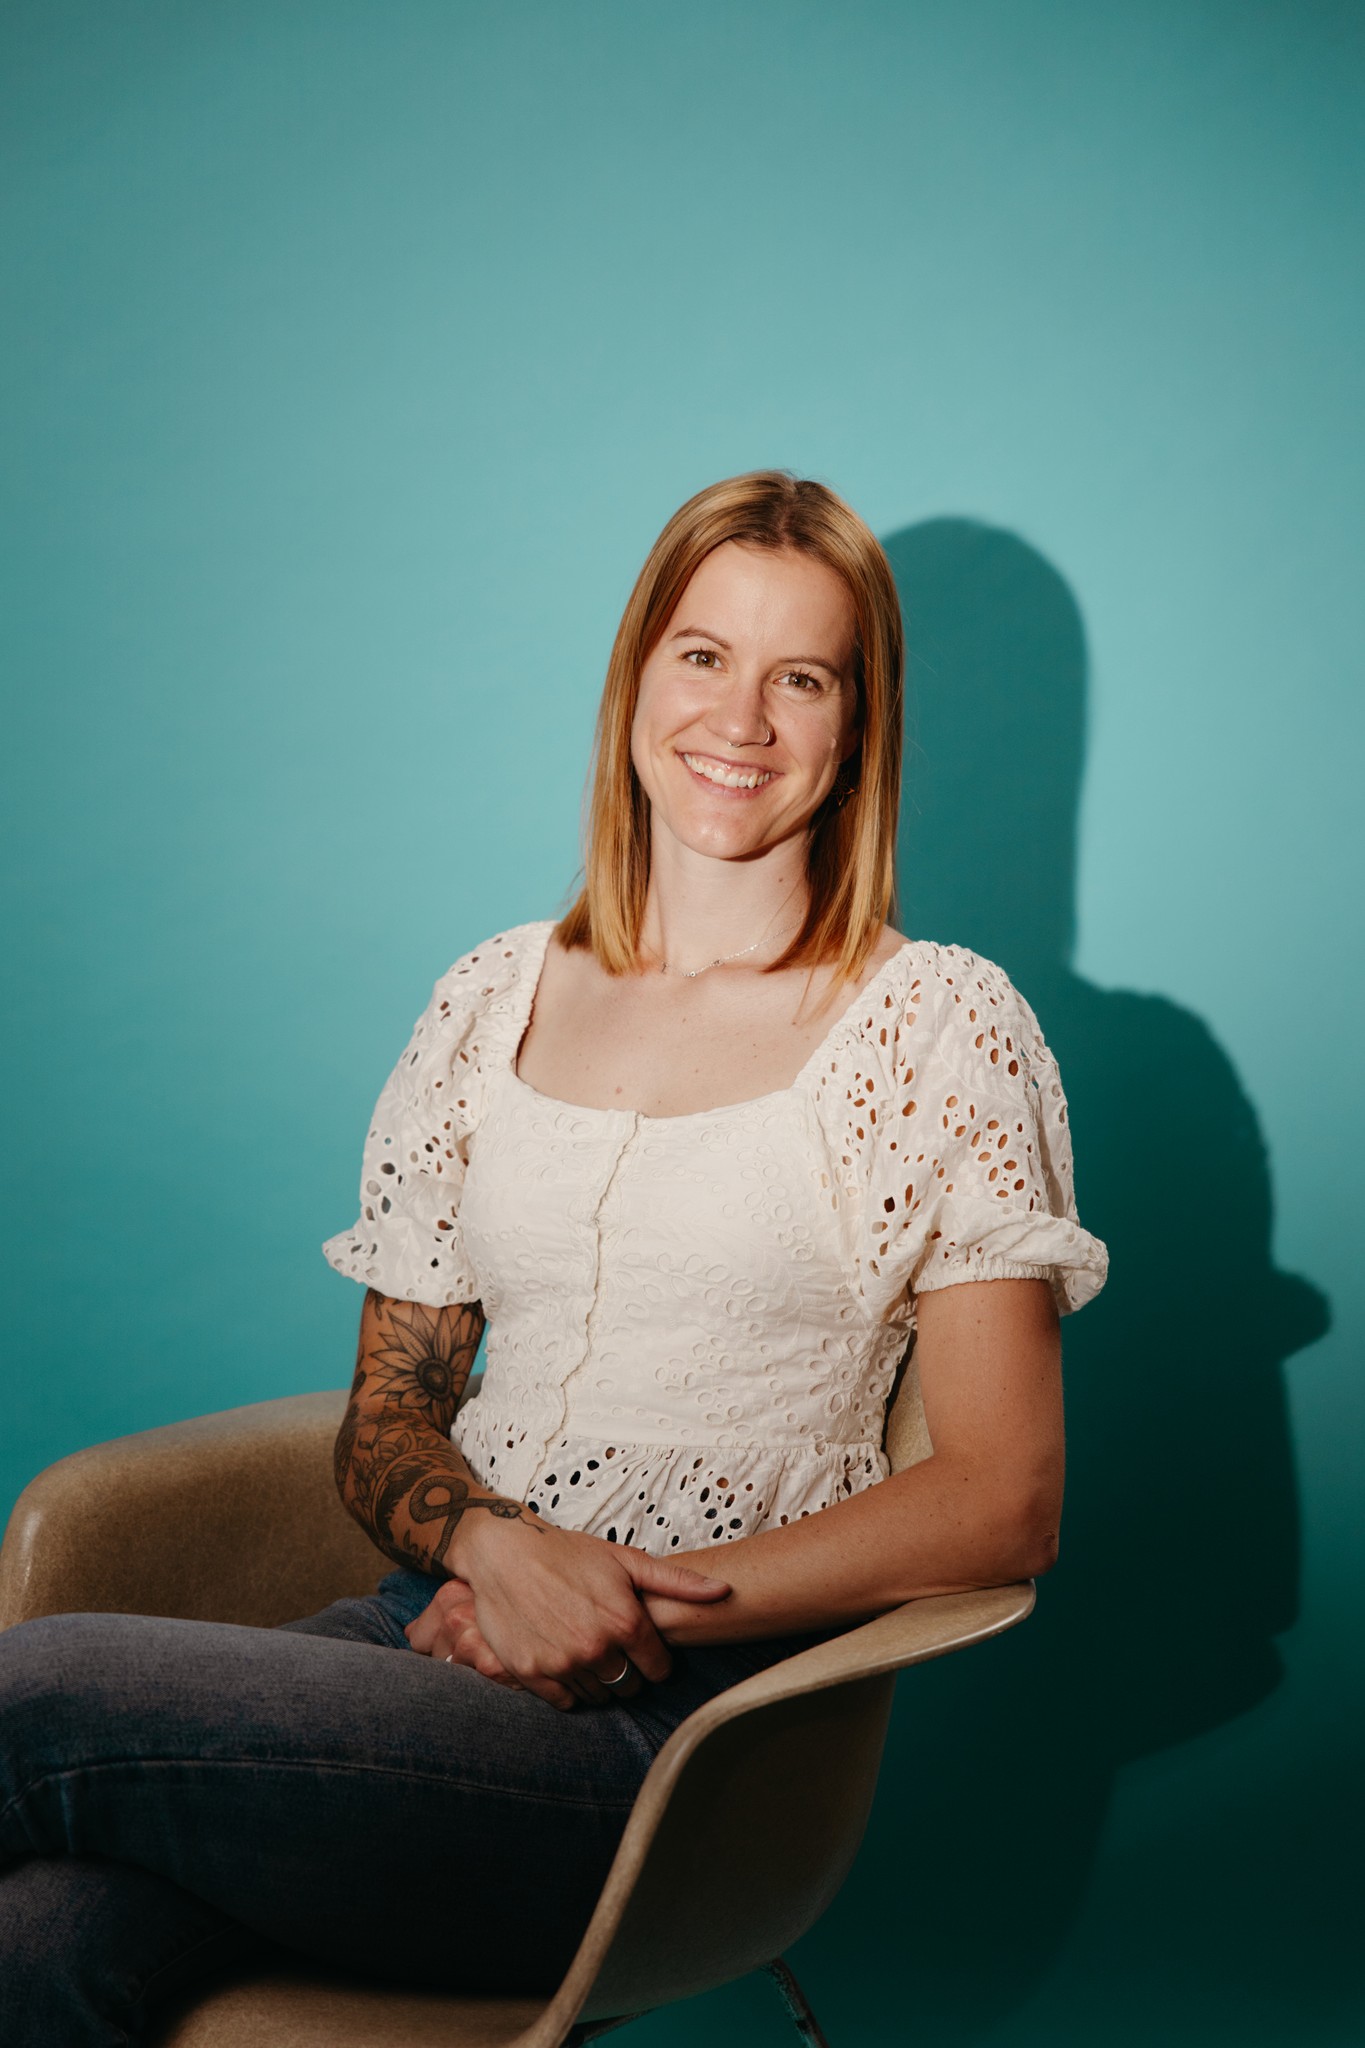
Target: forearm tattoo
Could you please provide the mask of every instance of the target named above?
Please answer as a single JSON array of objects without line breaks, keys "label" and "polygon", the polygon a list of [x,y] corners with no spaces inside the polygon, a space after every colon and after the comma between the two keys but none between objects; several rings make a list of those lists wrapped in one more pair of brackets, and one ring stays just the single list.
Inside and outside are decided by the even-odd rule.
[{"label": "forearm tattoo", "polygon": [[345,1506],[379,1547],[396,1562],[429,1572],[448,1570],[447,1554],[462,1517],[472,1508],[542,1526],[527,1505],[481,1488],[448,1435],[471,1370],[485,1320],[479,1303],[440,1308],[402,1301],[369,1289],[365,1297],[355,1373],[349,1404],[336,1441],[334,1464],[337,1485]]}]

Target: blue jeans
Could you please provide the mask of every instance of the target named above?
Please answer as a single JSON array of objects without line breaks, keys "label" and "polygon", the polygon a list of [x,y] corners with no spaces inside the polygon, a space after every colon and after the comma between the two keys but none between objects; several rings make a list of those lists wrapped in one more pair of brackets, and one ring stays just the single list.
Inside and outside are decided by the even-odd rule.
[{"label": "blue jeans", "polygon": [[9,2048],[108,2048],[145,2039],[165,2001],[235,1967],[301,1959],[379,1982],[484,1993],[552,1991],[585,1929],[642,1779],[666,1737],[698,1704],[812,1638],[675,1650],[670,1678],[608,1707],[560,1712],[539,1699],[410,1650],[402,1630],[430,1601],[439,1580],[400,1569],[372,1594],[275,1629],[98,1613],[32,1620],[0,1635],[0,2037]]}]

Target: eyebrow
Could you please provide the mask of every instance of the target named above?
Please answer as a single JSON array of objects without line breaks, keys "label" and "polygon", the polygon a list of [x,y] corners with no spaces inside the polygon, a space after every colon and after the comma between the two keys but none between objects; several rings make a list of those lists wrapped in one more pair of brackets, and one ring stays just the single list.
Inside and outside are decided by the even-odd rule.
[{"label": "eyebrow", "polygon": [[[732,651],[731,644],[709,629],[689,626],[669,635],[669,643],[686,638],[706,638],[726,651]],[[840,670],[820,657],[808,656],[791,656],[781,658],[788,663],[822,667],[837,678],[842,674]]]}]

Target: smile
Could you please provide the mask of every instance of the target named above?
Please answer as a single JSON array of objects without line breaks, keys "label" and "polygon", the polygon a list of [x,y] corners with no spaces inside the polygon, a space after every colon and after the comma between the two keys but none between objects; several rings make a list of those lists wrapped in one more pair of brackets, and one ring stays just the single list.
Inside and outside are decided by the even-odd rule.
[{"label": "smile", "polygon": [[680,757],[692,773],[715,786],[729,790],[749,792],[761,787],[773,779],[773,771],[748,768],[718,762],[701,755],[681,753]]}]

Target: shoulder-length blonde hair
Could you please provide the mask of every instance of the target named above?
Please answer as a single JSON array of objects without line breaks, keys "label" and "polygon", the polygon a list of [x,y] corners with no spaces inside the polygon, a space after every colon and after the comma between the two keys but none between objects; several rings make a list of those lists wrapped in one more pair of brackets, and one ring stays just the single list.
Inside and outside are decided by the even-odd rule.
[{"label": "shoulder-length blonde hair", "polygon": [[728,478],[699,491],[673,515],[654,544],[628,600],[612,649],[597,721],[582,891],[556,930],[565,947],[589,947],[609,974],[636,972],[650,869],[650,808],[631,761],[631,735],[642,669],[703,558],[725,542],[808,554],[837,572],[849,592],[855,619],[854,669],[861,740],[811,824],[808,856],[809,906],[804,923],[771,968],[832,963],[843,979],[858,976],[895,904],[894,852],[900,792],[904,643],[899,599],[887,557],[873,533],[851,508],[823,484],[775,469]]}]

